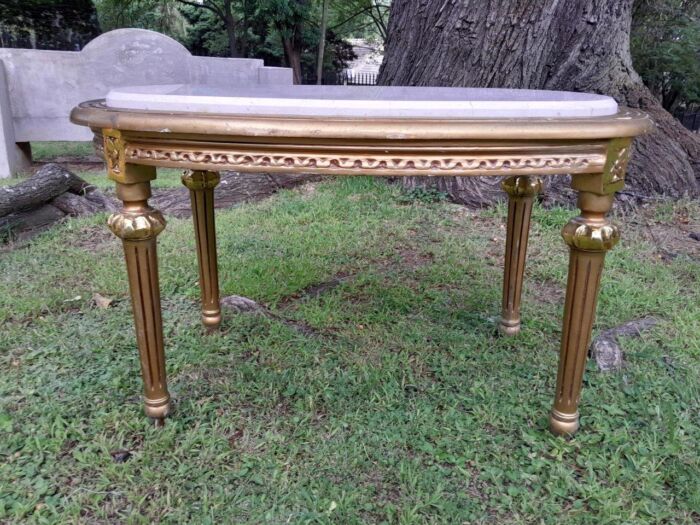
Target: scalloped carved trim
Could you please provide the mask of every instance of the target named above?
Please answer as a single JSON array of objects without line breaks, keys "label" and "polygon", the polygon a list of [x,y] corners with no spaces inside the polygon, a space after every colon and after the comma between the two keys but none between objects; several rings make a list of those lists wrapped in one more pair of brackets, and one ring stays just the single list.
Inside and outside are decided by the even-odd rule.
[{"label": "scalloped carved trim", "polygon": [[500,157],[488,158],[478,157],[408,158],[337,155],[246,153],[237,153],[167,149],[133,146],[127,146],[126,151],[127,158],[134,161],[143,160],[177,162],[188,164],[217,165],[226,168],[262,167],[300,169],[335,169],[366,172],[376,170],[429,171],[485,171],[504,172],[517,169],[526,169],[535,171],[539,169],[569,170],[581,170],[601,161],[598,155],[556,155],[517,157]]}]

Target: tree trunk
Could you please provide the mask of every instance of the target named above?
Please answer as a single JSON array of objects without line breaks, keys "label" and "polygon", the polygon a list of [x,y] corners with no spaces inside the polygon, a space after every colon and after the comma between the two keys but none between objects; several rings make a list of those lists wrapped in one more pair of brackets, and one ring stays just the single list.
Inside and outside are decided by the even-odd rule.
[{"label": "tree trunk", "polygon": [[301,50],[295,46],[294,39],[282,37],[282,41],[286,62],[293,72],[293,84],[302,84],[301,57]]},{"label": "tree trunk", "polygon": [[238,58],[238,53],[236,40],[235,29],[236,22],[234,17],[231,11],[231,2],[227,1],[224,6],[225,12],[224,23],[225,23],[229,47],[229,51],[230,57],[234,58]]},{"label": "tree trunk", "polygon": [[[267,198],[281,190],[296,187],[308,181],[316,180],[318,176],[299,174],[276,174],[254,173],[221,172],[221,181],[215,190],[214,208],[219,209],[226,209],[245,202],[255,202]],[[168,216],[187,217],[191,215],[191,206],[189,192],[185,187],[165,189],[158,189],[149,201],[152,206],[160,210]]]},{"label": "tree trunk", "polygon": [[248,58],[249,52],[248,32],[250,24],[249,7],[247,0],[243,0],[242,6],[241,29],[241,36],[240,55],[244,58]]},{"label": "tree trunk", "polygon": [[[384,85],[460,86],[547,89],[601,93],[614,97],[621,105],[642,109],[651,115],[657,126],[654,132],[636,140],[627,180],[630,193],[636,195],[663,194],[675,197],[700,194],[700,138],[692,134],[670,115],[652,95],[632,67],[629,44],[633,0],[504,0],[497,2],[484,2],[480,0],[393,0],[391,7],[385,56],[378,81]],[[500,197],[497,180],[492,178],[432,179],[427,183],[447,192],[455,201],[478,206],[487,204]],[[410,188],[427,182],[410,177],[403,182]],[[560,183],[552,186],[548,191],[561,192]]]},{"label": "tree trunk", "polygon": [[58,164],[47,164],[38,170],[32,177],[13,186],[0,188],[0,244],[13,239],[26,239],[66,216],[80,216],[105,211],[115,211],[117,207],[116,201],[105,195],[97,189]]},{"label": "tree trunk", "polygon": [[48,164],[43,167],[32,177],[16,185],[0,188],[0,217],[16,212],[24,211],[45,203],[66,192],[80,194],[90,187],[86,182],[64,168],[56,164]]},{"label": "tree trunk", "polygon": [[292,68],[293,72],[293,80],[294,84],[302,84],[302,78],[301,58],[304,47],[303,34],[306,21],[304,17],[307,10],[308,0],[289,0],[289,6],[292,14],[284,19],[278,18],[275,22],[276,30],[280,37],[284,52],[285,59],[288,66]]},{"label": "tree trunk", "polygon": [[316,80],[316,84],[321,86],[322,82],[323,67],[325,50],[326,36],[328,17],[328,0],[322,0],[322,11],[319,38],[319,42],[317,62]]},{"label": "tree trunk", "polygon": [[[13,186],[0,188],[0,245],[11,240],[26,240],[55,222],[69,216],[73,217],[93,214],[102,211],[117,211],[118,202],[97,189],[58,164],[47,164],[39,169],[33,176]],[[295,187],[309,181],[317,180],[318,176],[299,174],[279,174],[222,172],[221,181],[215,191],[215,208],[228,208],[244,202],[258,201],[268,197],[281,190]],[[183,186],[177,188],[156,190],[149,202],[168,216],[185,217],[192,215],[189,191]]]}]

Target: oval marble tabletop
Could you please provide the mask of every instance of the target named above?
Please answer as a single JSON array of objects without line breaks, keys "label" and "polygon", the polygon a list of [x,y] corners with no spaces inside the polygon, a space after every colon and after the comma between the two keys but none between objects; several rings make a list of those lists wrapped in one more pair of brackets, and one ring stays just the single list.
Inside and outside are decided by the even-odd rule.
[{"label": "oval marble tabletop", "polygon": [[504,89],[423,87],[355,86],[319,86],[305,85],[239,88],[235,87],[227,88],[196,85],[177,84],[173,85],[153,85],[115,88],[106,96],[106,105],[111,108],[138,110],[204,113],[223,115],[257,115],[315,117],[464,119],[489,118],[567,118],[608,116],[618,113],[618,107],[614,99],[603,95],[557,91]]},{"label": "oval marble tabletop", "polygon": [[598,95],[563,92],[493,89],[398,87],[292,86],[237,88],[216,88],[188,85],[164,85],[119,88],[110,92],[105,100],[85,101],[71,112],[71,122],[89,126],[102,136],[109,177],[117,183],[117,195],[124,203],[123,210],[112,215],[107,223],[124,244],[144,386],[146,415],[161,420],[170,412],[170,395],[167,388],[155,241],[165,224],[161,213],[147,205],[157,167],[188,169],[181,179],[190,192],[199,262],[202,322],[211,331],[221,323],[214,210],[214,188],[220,181],[219,171],[389,176],[508,176],[502,185],[509,197],[500,331],[508,336],[520,332],[520,303],[531,209],[542,184],[539,175],[572,175],[571,187],[579,193],[580,214],[567,223],[561,233],[571,249],[555,400],[550,417],[551,431],[568,436],[578,429],[580,393],[605,254],[619,239],[618,230],[604,217],[612,205],[614,192],[622,189],[633,137],[649,130],[652,124],[645,112],[619,107],[612,98]]}]

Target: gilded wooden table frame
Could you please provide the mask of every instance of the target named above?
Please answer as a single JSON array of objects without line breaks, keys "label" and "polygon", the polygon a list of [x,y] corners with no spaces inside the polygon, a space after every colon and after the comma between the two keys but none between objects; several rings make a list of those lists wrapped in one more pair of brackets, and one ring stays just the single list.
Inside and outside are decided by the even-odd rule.
[{"label": "gilded wooden table frame", "polygon": [[633,137],[648,131],[653,124],[643,112],[626,109],[607,117],[559,119],[483,119],[463,120],[264,117],[155,112],[107,108],[103,101],[88,101],[72,110],[72,122],[88,126],[103,136],[108,175],[114,182],[124,209],[108,218],[109,228],[123,241],[142,370],[146,414],[161,424],[171,407],[166,378],[155,237],[166,227],[162,214],[148,204],[157,167],[184,168],[182,181],[190,191],[199,267],[203,324],[212,331],[221,324],[214,217],[214,188],[219,181],[218,170],[389,176],[507,176],[502,185],[509,198],[500,331],[507,336],[520,331],[520,305],[532,203],[542,186],[539,175],[572,175],[572,188],[578,191],[579,214],[566,224],[561,233],[570,250],[570,257],[555,398],[549,425],[555,434],[573,434],[579,427],[578,407],[605,254],[619,241],[619,231],[607,218],[616,191],[622,189]]}]

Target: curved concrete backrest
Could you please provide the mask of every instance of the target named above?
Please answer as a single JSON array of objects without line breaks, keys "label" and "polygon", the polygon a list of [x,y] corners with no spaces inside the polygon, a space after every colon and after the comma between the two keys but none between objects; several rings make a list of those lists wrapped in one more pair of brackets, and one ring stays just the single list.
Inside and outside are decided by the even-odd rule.
[{"label": "curved concrete backrest", "polygon": [[93,40],[81,52],[52,51],[0,48],[0,68],[4,67],[4,76],[0,70],[0,157],[0,177],[8,176],[22,160],[22,151],[3,152],[4,144],[24,143],[32,141],[67,140],[91,140],[90,130],[71,124],[68,119],[71,109],[81,101],[105,97],[110,88],[129,85],[191,83],[219,86],[292,85],[291,69],[265,67],[262,60],[202,57],[192,56],[187,49],[176,41],[162,34],[142,29],[119,29],[104,34]]}]

